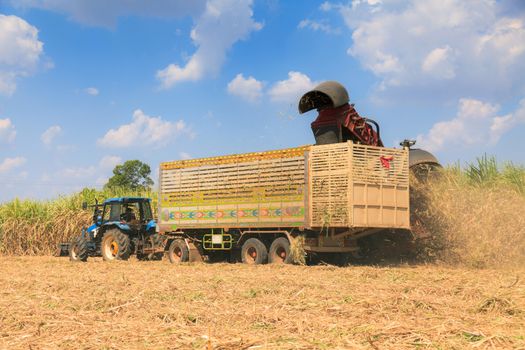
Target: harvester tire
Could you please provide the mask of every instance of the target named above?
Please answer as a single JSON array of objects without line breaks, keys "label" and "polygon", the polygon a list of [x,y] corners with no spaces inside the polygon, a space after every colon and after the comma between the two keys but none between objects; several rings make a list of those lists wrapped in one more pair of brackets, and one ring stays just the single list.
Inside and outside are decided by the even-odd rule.
[{"label": "harvester tire", "polygon": [[188,247],[186,243],[183,239],[175,239],[171,241],[168,251],[168,257],[170,262],[174,264],[178,264],[189,261],[189,251]]},{"label": "harvester tire", "polygon": [[272,243],[270,247],[269,254],[269,263],[280,264],[288,264],[292,263],[293,259],[290,253],[290,243],[288,239],[284,237],[277,237]]},{"label": "harvester tire", "polygon": [[265,264],[268,260],[268,252],[266,247],[263,242],[256,238],[249,238],[243,243],[241,251],[241,258],[243,263],[255,265],[258,264]]},{"label": "harvester tire", "polygon": [[71,244],[69,248],[69,253],[70,261],[81,262],[86,262],[88,258],[89,252],[88,244],[88,240],[82,237],[77,237],[79,238],[74,239]]},{"label": "harvester tire", "polygon": [[118,229],[112,229],[105,232],[102,239],[101,250],[102,256],[105,261],[120,260],[126,260],[129,258],[131,251],[130,241],[129,237]]}]

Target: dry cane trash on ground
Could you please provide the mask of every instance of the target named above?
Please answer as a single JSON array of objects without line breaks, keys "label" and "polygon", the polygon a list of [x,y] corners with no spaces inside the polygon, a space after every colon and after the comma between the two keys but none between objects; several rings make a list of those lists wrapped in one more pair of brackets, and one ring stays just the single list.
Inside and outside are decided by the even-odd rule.
[{"label": "dry cane trash on ground", "polygon": [[84,263],[71,263],[65,258],[39,257],[2,257],[0,265],[0,349],[138,349],[409,349],[418,348],[461,349],[525,349],[525,281],[523,269],[491,270],[432,266],[366,267],[353,267],[273,265],[249,266],[242,264],[196,264],[170,265],[167,261],[141,262],[134,259],[127,262],[106,263],[97,259]]}]

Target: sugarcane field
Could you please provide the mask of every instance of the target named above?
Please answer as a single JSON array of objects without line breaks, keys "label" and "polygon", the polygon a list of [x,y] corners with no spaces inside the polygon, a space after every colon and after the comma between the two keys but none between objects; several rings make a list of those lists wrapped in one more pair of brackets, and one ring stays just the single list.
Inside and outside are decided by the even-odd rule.
[{"label": "sugarcane field", "polygon": [[525,14],[522,1],[332,1],[293,2],[278,0],[114,1],[0,1],[0,349],[525,349]]}]

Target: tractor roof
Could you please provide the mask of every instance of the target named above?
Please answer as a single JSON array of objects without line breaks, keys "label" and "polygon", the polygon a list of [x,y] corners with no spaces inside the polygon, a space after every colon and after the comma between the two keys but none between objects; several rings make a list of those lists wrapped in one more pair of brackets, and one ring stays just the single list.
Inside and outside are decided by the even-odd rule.
[{"label": "tractor roof", "polygon": [[104,201],[104,204],[117,203],[129,203],[146,202],[150,202],[151,200],[150,198],[140,197],[118,197],[116,198],[111,198]]}]

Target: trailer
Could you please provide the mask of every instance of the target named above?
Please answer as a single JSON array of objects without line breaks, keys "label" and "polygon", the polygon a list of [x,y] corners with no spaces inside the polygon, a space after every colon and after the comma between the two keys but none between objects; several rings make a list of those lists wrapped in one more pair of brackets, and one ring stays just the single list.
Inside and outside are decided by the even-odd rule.
[{"label": "trailer", "polygon": [[168,239],[166,247],[170,261],[175,263],[206,258],[226,257],[252,264],[273,263],[288,263],[292,261],[291,244],[302,241],[301,250],[310,256],[323,254],[336,257],[345,257],[358,249],[357,239],[384,229],[410,229],[409,176],[409,148],[396,149],[354,143],[350,141],[323,145],[311,145],[271,151],[167,162],[160,163],[159,186],[158,230]]}]

